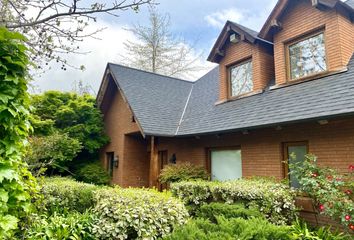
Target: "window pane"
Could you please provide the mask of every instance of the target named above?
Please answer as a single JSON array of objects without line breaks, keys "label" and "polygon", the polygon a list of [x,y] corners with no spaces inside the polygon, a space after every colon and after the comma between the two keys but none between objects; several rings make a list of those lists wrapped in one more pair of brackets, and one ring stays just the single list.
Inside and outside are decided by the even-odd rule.
[{"label": "window pane", "polygon": [[238,95],[250,92],[253,90],[252,69],[252,63],[250,60],[249,62],[233,67],[230,68],[230,78],[231,92],[232,96],[238,96]]},{"label": "window pane", "polygon": [[[304,146],[289,146],[288,149],[289,157],[288,155],[289,163],[292,164],[299,162],[304,162],[305,158],[305,156],[307,153],[307,147],[303,145]],[[299,188],[300,187],[298,179],[291,174],[291,169],[289,169],[290,174],[289,176],[290,182],[290,186],[295,188]],[[295,158],[292,158],[291,155],[294,154]]]},{"label": "window pane", "polygon": [[241,151],[239,150],[221,150],[217,151],[212,151],[211,154],[211,179],[214,180],[224,181],[229,180],[234,180],[242,177],[242,170]]},{"label": "window pane", "polygon": [[326,70],[326,58],[325,51],[324,34],[322,33],[317,35],[294,44],[289,46],[290,66],[290,74],[291,79],[295,79],[303,77],[312,74],[318,73]]}]

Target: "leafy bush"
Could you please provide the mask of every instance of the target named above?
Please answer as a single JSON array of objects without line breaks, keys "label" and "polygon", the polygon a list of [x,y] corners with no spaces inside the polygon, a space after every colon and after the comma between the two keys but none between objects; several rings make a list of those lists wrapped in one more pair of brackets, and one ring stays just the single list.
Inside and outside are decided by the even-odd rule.
[{"label": "leafy bush", "polygon": [[25,161],[27,162],[32,173],[36,175],[39,175],[48,168],[56,169],[60,172],[68,171],[66,167],[67,162],[72,161],[74,157],[76,157],[77,153],[81,151],[82,145],[77,139],[71,138],[66,134],[60,133],[53,133],[52,135],[46,136],[34,137],[30,138],[29,143],[28,150],[25,157]]},{"label": "leafy bush", "polygon": [[290,235],[293,239],[312,240],[350,240],[351,238],[350,236],[346,235],[345,234],[338,231],[332,231],[330,227],[324,228],[326,227],[321,227],[317,229],[310,229],[305,222],[301,222],[298,220],[296,220],[291,227]]},{"label": "leafy bush", "polygon": [[94,211],[98,217],[98,219],[93,229],[95,236],[99,239],[150,239],[163,236],[171,232],[173,227],[184,224],[188,216],[188,212],[180,201],[172,197],[168,192],[160,193],[155,190],[110,188],[97,191],[95,197],[97,203]]},{"label": "leafy bush", "polygon": [[76,172],[75,178],[76,180],[94,184],[99,185],[105,185],[109,184],[110,180],[110,177],[106,170],[103,168],[100,162],[95,162],[84,165]]},{"label": "leafy bush", "polygon": [[183,181],[195,180],[196,179],[203,180],[207,180],[209,179],[209,175],[205,168],[203,166],[199,166],[193,165],[190,163],[182,163],[180,164],[170,164],[163,168],[159,177],[160,182],[163,183],[169,183]]},{"label": "leafy bush", "polygon": [[260,213],[260,211],[254,207],[248,208],[246,208],[244,204],[240,203],[236,204],[231,204],[231,205],[223,203],[212,203],[208,204],[202,205],[196,215],[198,217],[208,219],[214,223],[216,223],[217,219],[215,219],[219,216],[221,216],[227,219],[234,218],[239,218],[248,219],[254,217],[262,218],[264,217],[262,213]]},{"label": "leafy bush", "polygon": [[349,174],[340,174],[335,170],[328,168],[322,168],[317,166],[317,158],[313,155],[306,155],[305,161],[291,165],[292,173],[299,181],[300,185],[300,189],[304,191],[316,201],[320,213],[324,214],[341,223],[344,227],[350,231],[354,231],[354,199],[353,194],[354,190],[353,186],[354,178],[354,168],[349,167]]},{"label": "leafy bush", "polygon": [[171,191],[173,195],[183,200],[186,205],[190,206],[192,215],[202,204],[213,202],[219,202],[232,203],[243,202],[247,206],[258,206],[261,213],[273,223],[282,224],[291,222],[294,218],[296,214],[295,199],[295,191],[291,190],[287,185],[273,181],[261,179],[248,179],[250,180],[241,179],[241,180],[222,182],[209,182],[205,181],[187,182],[174,183],[171,187]]},{"label": "leafy bush", "polygon": [[89,212],[79,213],[75,211],[66,215],[54,214],[49,217],[45,215],[37,216],[32,216],[32,221],[30,226],[22,234],[24,235],[17,237],[20,239],[34,239],[38,240],[61,239],[67,239],[78,240],[83,239],[88,240],[92,240],[96,239],[92,234],[93,223],[95,219],[93,215]]},{"label": "leafy bush", "polygon": [[171,235],[166,236],[164,239],[169,240],[178,240],[182,239],[187,240],[207,240],[234,239],[247,240],[245,239],[260,240],[268,239],[277,240],[284,240],[291,239],[288,234],[289,230],[289,226],[279,226],[271,224],[267,220],[258,218],[252,218],[248,220],[238,218],[226,219],[222,217],[217,217],[217,224],[212,223],[206,219],[200,219],[192,220],[183,226],[176,228]]},{"label": "leafy bush", "polygon": [[99,187],[94,185],[78,182],[69,178],[55,177],[51,178],[47,178],[44,180],[44,184],[42,188],[43,198],[43,211],[50,215],[55,213],[66,213],[70,211],[77,211],[81,213],[90,208],[94,206],[94,199],[95,191],[99,189]]}]

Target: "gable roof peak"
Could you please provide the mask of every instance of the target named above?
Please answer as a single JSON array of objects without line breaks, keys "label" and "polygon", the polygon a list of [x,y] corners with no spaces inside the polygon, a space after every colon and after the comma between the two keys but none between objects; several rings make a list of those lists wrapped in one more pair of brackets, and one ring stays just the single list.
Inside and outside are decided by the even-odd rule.
[{"label": "gable roof peak", "polygon": [[246,27],[242,25],[228,20],[225,24],[211,51],[207,59],[209,61],[216,63],[218,63],[220,60],[224,55],[224,45],[228,42],[229,38],[232,33],[236,33],[240,36],[240,40],[242,41],[246,41],[252,44],[254,44],[258,41],[264,42],[264,43],[272,45],[272,43],[263,39],[258,37],[258,32]]}]

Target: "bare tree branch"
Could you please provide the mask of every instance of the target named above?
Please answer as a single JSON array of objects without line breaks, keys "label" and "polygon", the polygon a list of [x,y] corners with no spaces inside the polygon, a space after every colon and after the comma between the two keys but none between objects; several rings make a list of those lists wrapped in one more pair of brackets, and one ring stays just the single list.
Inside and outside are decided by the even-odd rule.
[{"label": "bare tree branch", "polygon": [[204,54],[201,52],[197,53],[194,49],[181,38],[173,36],[169,30],[170,23],[170,19],[169,15],[160,15],[157,11],[155,7],[151,6],[150,9],[149,23],[145,25],[136,24],[131,28],[127,30],[133,33],[139,42],[125,41],[124,46],[126,51],[126,55],[120,55],[119,62],[126,65],[144,70],[162,74],[169,76],[188,78],[194,77],[193,74],[201,70],[207,69],[198,62]]}]

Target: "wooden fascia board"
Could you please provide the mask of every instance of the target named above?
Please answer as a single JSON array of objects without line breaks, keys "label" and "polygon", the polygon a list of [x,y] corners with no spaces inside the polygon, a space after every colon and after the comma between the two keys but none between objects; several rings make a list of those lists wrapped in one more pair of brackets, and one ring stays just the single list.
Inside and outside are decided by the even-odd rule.
[{"label": "wooden fascia board", "polygon": [[97,107],[99,107],[100,108],[103,98],[107,89],[108,83],[108,77],[110,74],[109,68],[108,67],[108,63],[107,65],[104,74],[102,78],[98,93],[97,92],[96,101]]}]

